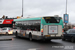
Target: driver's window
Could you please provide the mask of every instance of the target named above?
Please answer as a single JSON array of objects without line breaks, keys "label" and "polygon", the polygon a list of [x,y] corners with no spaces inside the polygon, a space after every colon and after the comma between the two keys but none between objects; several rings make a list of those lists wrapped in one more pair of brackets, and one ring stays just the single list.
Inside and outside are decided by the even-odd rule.
[{"label": "driver's window", "polygon": [[72,30],[70,30],[69,33],[72,33]]},{"label": "driver's window", "polygon": [[70,30],[65,31],[68,33],[70,33]]}]

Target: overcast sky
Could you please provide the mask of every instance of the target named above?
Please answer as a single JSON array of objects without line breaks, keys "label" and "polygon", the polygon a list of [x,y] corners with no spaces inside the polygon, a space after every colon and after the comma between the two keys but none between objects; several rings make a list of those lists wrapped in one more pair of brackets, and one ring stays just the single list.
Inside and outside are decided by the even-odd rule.
[{"label": "overcast sky", "polygon": [[[65,14],[65,10],[66,4],[65,6],[66,0],[24,0],[24,17],[31,16],[49,16],[58,15],[62,17],[63,17],[64,12]],[[22,14],[22,0],[0,0],[0,17],[2,17],[4,15],[10,17],[15,17],[23,15]],[[73,22],[71,23],[75,22],[75,0],[68,0],[68,12],[67,12],[69,15],[69,22]]]}]

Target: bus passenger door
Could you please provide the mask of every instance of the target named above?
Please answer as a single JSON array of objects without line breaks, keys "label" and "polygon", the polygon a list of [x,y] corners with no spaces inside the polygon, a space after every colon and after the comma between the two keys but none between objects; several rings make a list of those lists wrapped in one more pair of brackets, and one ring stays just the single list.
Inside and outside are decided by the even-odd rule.
[{"label": "bus passenger door", "polygon": [[36,39],[37,39],[37,35],[38,37],[40,32],[36,29],[33,29],[32,32],[33,37],[31,38]]}]

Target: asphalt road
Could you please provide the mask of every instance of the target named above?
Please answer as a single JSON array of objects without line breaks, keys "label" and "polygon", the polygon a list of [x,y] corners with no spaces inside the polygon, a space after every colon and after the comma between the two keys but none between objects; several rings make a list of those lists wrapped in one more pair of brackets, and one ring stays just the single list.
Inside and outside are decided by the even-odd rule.
[{"label": "asphalt road", "polygon": [[62,41],[61,39],[51,40],[51,42],[44,42],[35,40],[31,41],[27,40],[29,39],[23,38],[17,38],[14,36],[6,36],[12,38],[12,40],[6,41],[0,41],[0,50],[75,50],[75,43],[73,43],[69,41]]}]

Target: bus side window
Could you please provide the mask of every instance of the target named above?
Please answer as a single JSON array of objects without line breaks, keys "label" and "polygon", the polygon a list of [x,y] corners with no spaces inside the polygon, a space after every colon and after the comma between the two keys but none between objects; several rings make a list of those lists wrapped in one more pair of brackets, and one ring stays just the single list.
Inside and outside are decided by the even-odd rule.
[{"label": "bus side window", "polygon": [[36,25],[35,28],[36,28],[35,31],[40,31],[40,25]]},{"label": "bus side window", "polygon": [[32,31],[34,31],[34,28],[31,28]]}]

